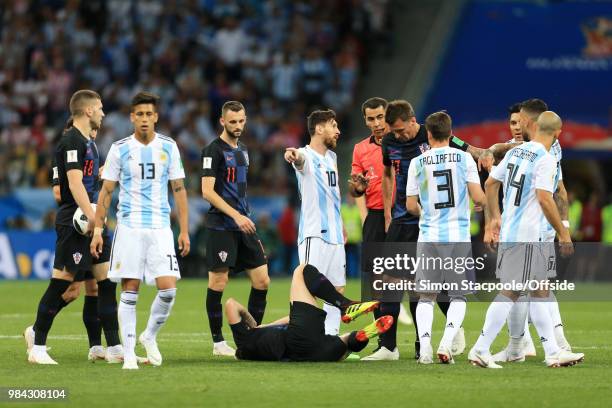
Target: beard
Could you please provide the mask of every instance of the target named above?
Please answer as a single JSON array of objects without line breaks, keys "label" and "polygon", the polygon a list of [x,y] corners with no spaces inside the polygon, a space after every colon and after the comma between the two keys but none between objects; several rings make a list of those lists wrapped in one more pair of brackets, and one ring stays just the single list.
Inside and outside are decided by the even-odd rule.
[{"label": "beard", "polygon": [[335,139],[331,138],[330,139],[326,139],[324,143],[327,148],[330,149],[335,149],[337,143]]},{"label": "beard", "polygon": [[236,139],[240,138],[240,137],[243,132],[243,129],[242,131],[238,130],[233,131],[233,132],[226,126],[224,126],[224,129],[227,135],[231,137]]},{"label": "beard", "polygon": [[99,124],[98,122],[97,122],[92,119],[90,119],[90,129],[98,131],[100,129],[101,125],[101,119]]}]

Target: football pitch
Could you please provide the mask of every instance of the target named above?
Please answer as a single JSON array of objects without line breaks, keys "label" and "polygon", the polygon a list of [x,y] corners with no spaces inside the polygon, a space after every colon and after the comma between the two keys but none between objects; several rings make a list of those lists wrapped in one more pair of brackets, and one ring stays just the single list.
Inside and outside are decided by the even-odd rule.
[{"label": "football pitch", "polygon": [[[27,363],[22,333],[24,328],[33,323],[37,304],[48,282],[1,281],[0,287],[0,387],[67,388],[69,395],[67,402],[37,403],[33,406],[57,406],[68,402],[71,406],[106,407],[199,406],[208,407],[231,406],[265,407],[276,406],[370,406],[441,406],[598,407],[607,406],[612,396],[612,304],[605,302],[573,302],[560,304],[568,339],[575,350],[586,354],[584,363],[570,368],[548,369],[542,364],[543,352],[536,339],[538,356],[520,364],[505,364],[502,370],[487,370],[473,367],[466,362],[466,353],[475,341],[483,324],[487,303],[469,303],[465,323],[467,347],[465,354],[455,357],[456,365],[418,366],[413,358],[414,327],[400,325],[398,336],[401,358],[399,362],[285,363],[235,361],[231,357],[212,357],[212,346],[204,308],[206,280],[179,280],[177,298],[172,314],[157,340],[165,361],[161,367],[142,366],[138,371],[123,371],[120,366],[100,362],[93,364],[87,361],[87,336],[81,319],[82,297],[61,312],[56,320],[49,337],[50,355],[59,362],[60,366],[35,366]],[[272,279],[265,322],[287,315],[289,278]],[[148,287],[142,289],[138,304],[138,334],[144,328],[155,291]],[[239,278],[230,280],[223,300],[231,296],[246,304],[249,291],[249,281]],[[435,352],[443,331],[443,316],[437,310],[434,323],[433,343]],[[347,292],[350,296],[358,297],[359,281],[349,281]],[[365,315],[344,329],[355,329],[372,321]],[[492,349],[496,352],[505,345],[507,337],[504,329]],[[224,323],[225,338],[233,344],[229,327]],[[367,355],[374,349],[374,341],[361,354]],[[144,350],[138,345],[137,353],[143,356]]]}]

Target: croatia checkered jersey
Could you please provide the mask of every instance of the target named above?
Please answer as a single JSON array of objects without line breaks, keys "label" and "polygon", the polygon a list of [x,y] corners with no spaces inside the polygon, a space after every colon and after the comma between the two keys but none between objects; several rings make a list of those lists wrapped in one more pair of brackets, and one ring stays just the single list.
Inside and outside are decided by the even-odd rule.
[{"label": "croatia checkered jersey", "polygon": [[553,194],[557,175],[557,163],[553,155],[549,153],[541,143],[531,141],[509,150],[500,164],[491,172],[490,176],[503,183],[504,198],[503,205],[502,223],[500,237],[500,242],[537,242],[543,239],[544,225],[547,221],[536,196],[536,189],[545,190]]},{"label": "croatia checkered jersey", "polygon": [[156,132],[154,138],[147,146],[141,143],[132,135],[113,143],[108,153],[103,171],[102,178],[106,180],[119,182],[120,187],[117,219],[118,223],[134,228],[158,229],[170,226],[170,207],[168,199],[168,182],[172,180],[183,179],[185,175],[178,148],[174,140]]},{"label": "croatia checkered jersey", "polygon": [[308,237],[318,237],[331,244],[343,244],[343,226],[340,213],[341,199],[338,183],[338,175],[336,154],[329,149],[323,157],[309,146],[298,149],[304,156],[305,160],[302,170],[295,169],[301,200],[301,213],[298,234],[298,244]]},{"label": "croatia checkered jersey", "polygon": [[471,155],[458,149],[447,147],[432,148],[411,161],[408,171],[408,178],[406,190],[406,196],[418,196],[421,203],[422,211],[419,223],[419,242],[470,242],[470,209],[468,189],[468,183],[480,184],[476,164]]},{"label": "croatia checkered jersey", "polygon": [[[554,182],[553,191],[556,192],[558,188],[559,181],[563,180],[562,173],[561,163],[562,157],[562,151],[558,138],[552,145],[550,150],[550,154],[555,158],[557,165],[557,171]],[[550,223],[545,219],[542,225],[543,230],[542,235],[542,241],[547,242],[553,242],[556,236],[556,232]],[[511,139],[508,143],[515,143],[515,139]]]}]

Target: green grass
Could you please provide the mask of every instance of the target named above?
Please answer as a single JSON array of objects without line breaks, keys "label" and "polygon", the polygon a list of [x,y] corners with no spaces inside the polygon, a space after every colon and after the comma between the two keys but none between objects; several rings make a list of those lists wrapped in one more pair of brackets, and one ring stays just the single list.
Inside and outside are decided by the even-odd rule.
[{"label": "green grass", "polygon": [[[413,359],[414,332],[411,326],[400,326],[398,337],[402,360],[397,362],[287,363],[265,363],[243,362],[212,356],[208,325],[204,312],[205,280],[184,280],[179,282],[177,301],[170,319],[160,334],[159,343],[165,361],[161,368],[145,366],[134,372],[124,372],[119,365],[86,362],[87,340],[80,314],[82,299],[63,310],[56,320],[49,338],[50,354],[59,362],[60,366],[34,366],[27,363],[24,344],[20,336],[24,328],[33,322],[38,301],[46,286],[46,282],[0,282],[0,387],[66,387],[69,391],[69,403],[74,406],[104,407],[125,406],[204,406],[208,407],[227,406],[269,407],[274,406],[450,406],[590,407],[605,406],[611,397],[612,310],[609,302],[578,302],[561,304],[568,339],[577,351],[585,352],[586,358],[583,364],[571,368],[549,369],[542,364],[543,354],[538,344],[538,357],[521,364],[506,365],[503,370],[486,370],[473,367],[466,362],[466,355],[457,356],[455,366],[418,366]],[[287,315],[289,279],[275,279],[272,284],[265,321]],[[474,343],[483,323],[487,303],[469,303],[465,325],[468,348]],[[138,327],[140,332],[146,323],[150,303],[155,292],[152,288],[143,288],[138,304]],[[224,299],[231,295],[246,304],[249,287],[247,280],[235,279],[230,281]],[[442,315],[436,311],[434,342],[436,348],[443,329]],[[347,294],[355,296],[359,293],[359,282],[350,281]],[[503,346],[507,338],[503,331],[492,349],[496,351]],[[371,321],[363,316],[348,328],[354,328]],[[231,340],[229,328],[225,326],[226,339]],[[374,348],[373,343],[362,354],[368,354]]]}]

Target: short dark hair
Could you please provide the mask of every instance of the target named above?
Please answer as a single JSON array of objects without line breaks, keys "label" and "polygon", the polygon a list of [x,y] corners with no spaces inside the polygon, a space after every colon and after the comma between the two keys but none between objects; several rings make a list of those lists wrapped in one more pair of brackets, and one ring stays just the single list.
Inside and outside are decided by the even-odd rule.
[{"label": "short dark hair", "polygon": [[336,118],[336,113],[332,110],[315,110],[308,116],[307,121],[308,132],[312,137],[315,133],[316,127],[318,124],[322,124]]},{"label": "short dark hair", "polygon": [[518,102],[520,103],[515,103],[508,108],[508,112],[510,116],[511,115],[515,113],[519,113],[522,105],[522,103]]},{"label": "short dark hair", "polygon": [[426,118],[425,123],[426,128],[431,134],[434,139],[438,141],[443,141],[448,139],[451,135],[452,121],[450,116],[444,111],[440,111],[431,114]]},{"label": "short dark hair", "polygon": [[384,110],[386,110],[388,103],[384,98],[378,97],[374,97],[367,99],[362,105],[361,110],[363,115],[365,116],[365,110],[368,109],[375,109],[382,106]]},{"label": "short dark hair", "polygon": [[548,110],[548,105],[542,100],[537,98],[533,98],[525,101],[521,103],[520,109],[524,110],[528,114],[532,120],[536,121],[540,114]]},{"label": "short dark hair", "polygon": [[84,114],[84,111],[88,104],[95,100],[101,100],[101,96],[96,92],[92,90],[83,89],[77,91],[71,96],[69,104],[70,113],[73,118]]},{"label": "short dark hair", "polygon": [[245,110],[244,106],[241,102],[237,101],[228,101],[223,104],[222,109],[222,114],[223,116],[228,112],[226,111],[230,110],[234,112],[238,112],[242,110]]},{"label": "short dark hair", "polygon": [[146,104],[152,104],[157,112],[157,107],[160,97],[152,93],[146,92],[138,92],[132,99],[131,103],[132,111],[137,105]]},{"label": "short dark hair", "polygon": [[406,121],[415,116],[414,110],[411,104],[404,100],[395,100],[388,103],[386,110],[386,114],[385,119],[387,123],[391,125],[399,119]]}]

